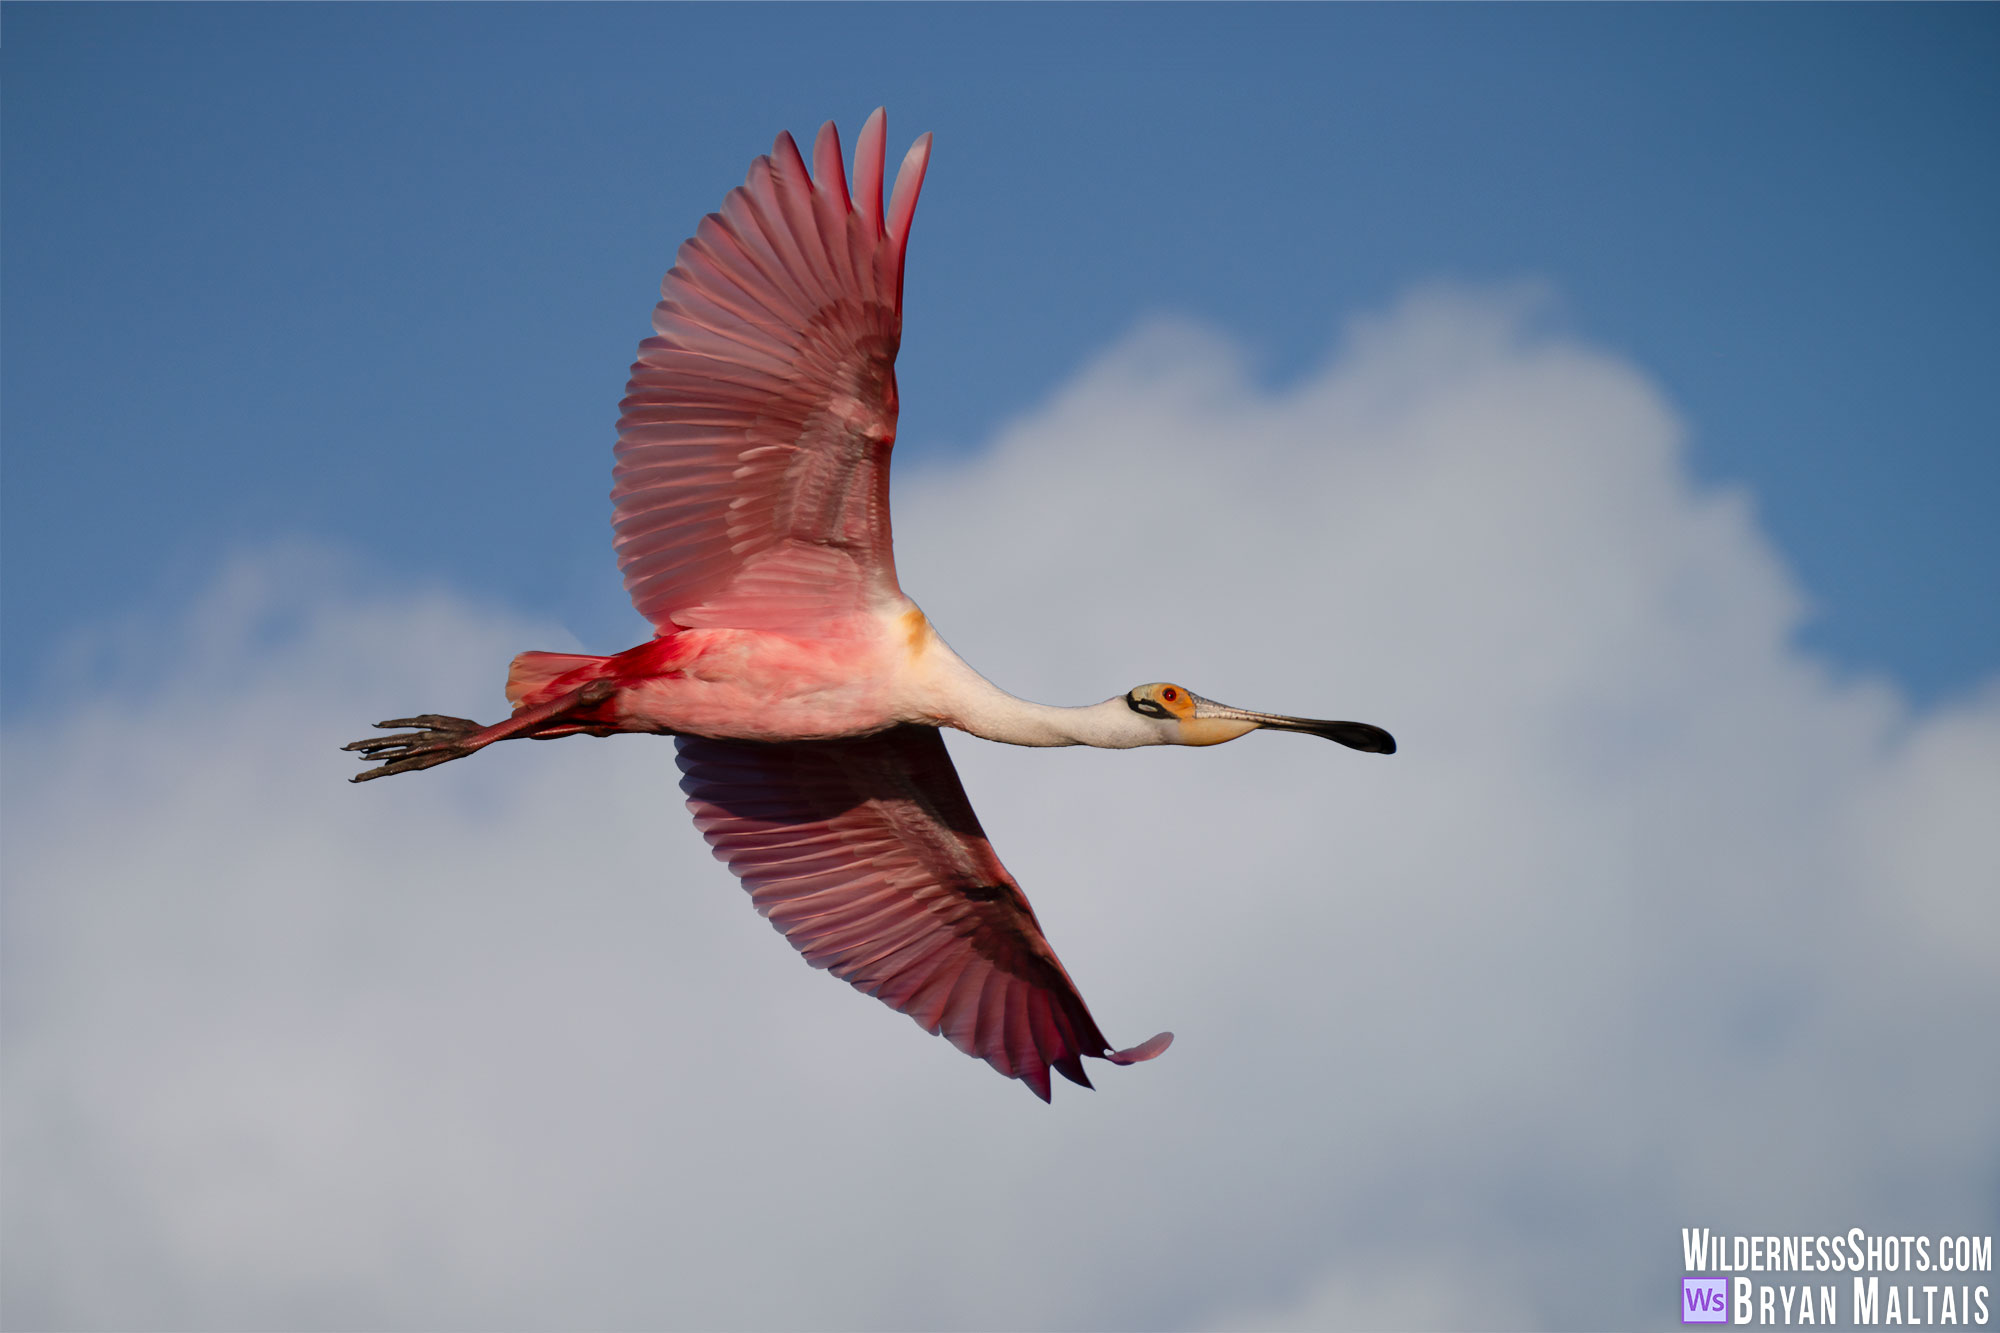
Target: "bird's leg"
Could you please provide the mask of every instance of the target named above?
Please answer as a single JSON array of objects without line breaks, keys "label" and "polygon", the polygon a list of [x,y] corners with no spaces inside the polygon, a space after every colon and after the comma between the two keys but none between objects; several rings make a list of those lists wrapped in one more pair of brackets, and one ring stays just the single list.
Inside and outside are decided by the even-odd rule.
[{"label": "bird's leg", "polygon": [[573,712],[597,707],[617,691],[616,682],[597,679],[543,704],[518,711],[503,722],[484,727],[469,719],[429,714],[375,723],[381,729],[414,729],[355,741],[341,747],[379,765],[354,776],[350,781],[361,782],[392,774],[419,770],[464,757],[496,741],[521,737],[547,739],[582,732],[604,735],[618,729],[600,722],[565,716]]}]

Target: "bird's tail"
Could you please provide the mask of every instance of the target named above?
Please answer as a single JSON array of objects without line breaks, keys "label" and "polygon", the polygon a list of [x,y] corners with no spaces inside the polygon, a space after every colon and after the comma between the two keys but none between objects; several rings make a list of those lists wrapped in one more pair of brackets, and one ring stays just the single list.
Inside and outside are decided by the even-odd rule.
[{"label": "bird's tail", "polygon": [[601,677],[610,658],[600,656],[529,651],[518,654],[512,661],[505,688],[506,698],[516,710],[544,702]]}]

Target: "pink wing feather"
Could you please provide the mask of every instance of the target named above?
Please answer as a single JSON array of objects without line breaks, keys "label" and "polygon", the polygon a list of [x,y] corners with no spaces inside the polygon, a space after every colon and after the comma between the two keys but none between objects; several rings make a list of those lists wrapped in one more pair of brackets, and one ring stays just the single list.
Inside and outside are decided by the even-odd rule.
[{"label": "pink wing feather", "polygon": [[879,999],[1050,1100],[1050,1067],[1088,1088],[1081,1055],[1126,1064],[1153,1058],[1172,1041],[1166,1032],[1130,1050],[1112,1051],[1043,934],[1029,903],[986,841],[937,730],[910,724],[860,740],[767,744],[677,736],[688,806],[715,853],[745,884],[757,909],[811,962]]},{"label": "pink wing feather", "polygon": [[909,226],[928,160],[930,135],[919,138],[900,168],[886,220],[882,206],[884,115],[878,108],[861,131],[854,172],[861,199],[850,201],[836,131],[828,122],[815,141],[813,180],[789,135],[780,135],[771,155],[754,161],[745,180],[681,247],[652,320],[658,336],[642,341],[621,408],[613,496],[615,543],[624,582],[636,606],[660,631],[697,626],[785,629],[856,611],[897,594],[888,508],[888,468],[898,412],[893,366],[900,340],[902,278]]}]

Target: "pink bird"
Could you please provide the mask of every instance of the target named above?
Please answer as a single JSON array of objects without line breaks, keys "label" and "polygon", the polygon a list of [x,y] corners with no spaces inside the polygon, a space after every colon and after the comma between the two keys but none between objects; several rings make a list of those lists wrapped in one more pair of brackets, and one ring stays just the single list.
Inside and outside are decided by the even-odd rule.
[{"label": "pink bird", "polygon": [[861,128],[851,197],[833,124],[819,130],[811,173],[785,133],[679,250],[621,403],[613,494],[615,543],[625,586],[656,637],[613,657],[526,651],[513,660],[505,688],[513,715],[491,727],[434,713],[376,724],[399,732],[346,745],[376,765],[354,781],[429,768],[502,740],[638,732],[675,735],[689,809],[714,852],[747,887],[755,907],[816,967],[825,969],[1050,1099],[1052,1068],[1087,1088],[1084,1055],[1126,1065],[1160,1055],[1172,1034],[1112,1050],[975,817],[938,731],[943,726],[1022,746],[1214,745],[1262,728],[1313,733],[1365,752],[1394,753],[1393,737],[1371,724],[1287,717],[1227,707],[1174,684],[1152,682],[1088,707],[1053,707],[1016,699],[956,656],[898,584],[891,546],[888,469],[899,407],[895,376],[906,242],[932,144],[926,133],[906,155],[883,213],[885,113],[878,109]]}]

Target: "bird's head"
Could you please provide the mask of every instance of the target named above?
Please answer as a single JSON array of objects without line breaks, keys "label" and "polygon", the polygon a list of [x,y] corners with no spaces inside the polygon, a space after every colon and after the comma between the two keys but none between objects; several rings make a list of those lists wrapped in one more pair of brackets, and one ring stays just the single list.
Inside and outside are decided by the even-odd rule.
[{"label": "bird's head", "polygon": [[1261,728],[1312,733],[1365,752],[1393,754],[1397,743],[1387,731],[1369,724],[1345,721],[1329,721],[1268,714],[1230,707],[1196,694],[1177,684],[1158,682],[1136,686],[1123,697],[1124,705],[1133,713],[1152,721],[1160,743],[1203,746],[1223,743]]}]

